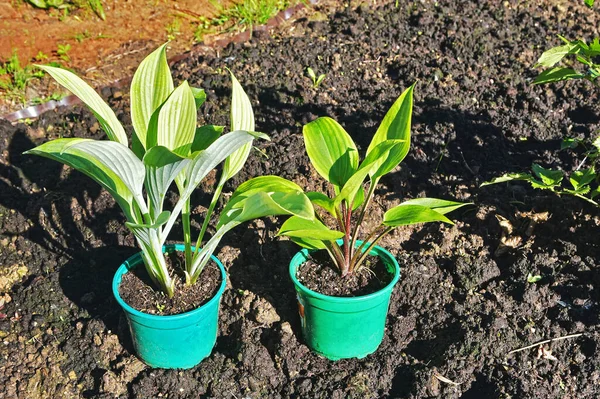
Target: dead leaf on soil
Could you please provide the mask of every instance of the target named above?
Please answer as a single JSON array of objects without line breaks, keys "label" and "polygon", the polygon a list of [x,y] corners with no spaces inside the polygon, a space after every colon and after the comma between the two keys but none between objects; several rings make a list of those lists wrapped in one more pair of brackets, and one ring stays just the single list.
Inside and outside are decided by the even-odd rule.
[{"label": "dead leaf on soil", "polygon": [[537,357],[535,358],[539,359],[541,358],[553,361],[557,361],[558,359],[554,356],[552,355],[552,351],[549,349],[545,349],[547,348],[543,345],[542,345],[538,347]]},{"label": "dead leaf on soil", "polygon": [[495,216],[499,223],[499,224],[502,229],[502,235],[500,239],[500,243],[494,254],[495,256],[499,256],[507,253],[509,249],[513,249],[519,247],[522,243],[522,238],[517,235],[512,235],[514,228],[511,222],[507,219],[500,215],[496,214]]},{"label": "dead leaf on soil", "polygon": [[529,219],[529,223],[525,231],[525,236],[531,237],[536,226],[539,223],[547,221],[550,217],[549,212],[543,212],[539,213],[531,212],[518,212],[518,216],[522,218]]},{"label": "dead leaf on soil", "polygon": [[440,381],[451,385],[456,386],[460,385],[460,383],[455,382],[445,377],[438,373],[439,372],[434,371],[434,377],[438,379]]}]

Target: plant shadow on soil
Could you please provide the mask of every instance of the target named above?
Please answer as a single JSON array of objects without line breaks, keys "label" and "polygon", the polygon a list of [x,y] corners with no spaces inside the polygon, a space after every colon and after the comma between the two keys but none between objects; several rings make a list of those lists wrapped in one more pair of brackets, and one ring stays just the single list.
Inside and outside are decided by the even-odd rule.
[{"label": "plant shadow on soil", "polygon": [[[113,298],[111,288],[112,277],[120,264],[139,250],[128,246],[105,244],[117,241],[117,234],[107,232],[108,225],[120,217],[115,205],[102,208],[92,214],[87,213],[85,204],[78,209],[73,203],[82,204],[97,201],[105,202],[101,197],[101,189],[81,173],[74,171],[63,179],[63,167],[60,163],[44,158],[22,154],[35,146],[24,132],[16,131],[8,148],[9,166],[0,164],[0,175],[13,184],[9,185],[0,180],[0,205],[13,210],[20,215],[21,226],[3,226],[10,234],[23,235],[44,249],[68,260],[59,269],[59,283],[65,296],[80,308],[86,311],[91,318],[100,318],[109,329],[118,330],[120,310]],[[34,284],[39,275],[34,274],[22,283],[24,287]],[[127,333],[122,343],[125,348],[132,349],[130,340]],[[42,264],[55,264],[55,260],[39,259]],[[103,246],[94,247],[90,237]],[[83,217],[75,218],[76,213],[82,211]],[[40,221],[28,225],[27,219]],[[11,234],[10,229],[19,232]],[[49,186],[52,191],[46,191]]]}]

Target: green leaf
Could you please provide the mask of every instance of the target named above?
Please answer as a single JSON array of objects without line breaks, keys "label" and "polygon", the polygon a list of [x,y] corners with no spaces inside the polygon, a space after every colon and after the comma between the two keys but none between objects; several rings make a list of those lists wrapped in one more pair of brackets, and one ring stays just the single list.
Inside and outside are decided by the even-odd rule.
[{"label": "green leaf", "polygon": [[578,72],[571,68],[557,67],[552,67],[554,68],[547,69],[538,75],[533,82],[535,84],[539,84],[575,79],[580,79],[585,78],[585,75]]},{"label": "green leaf", "polygon": [[525,181],[534,181],[535,179],[533,176],[527,173],[510,173],[494,178],[487,182],[482,183],[479,187],[495,184],[516,180]]},{"label": "green leaf", "polygon": [[171,212],[169,211],[164,211],[158,215],[154,222],[149,224],[145,223],[141,223],[125,222],[126,226],[130,228],[133,232],[138,229],[143,229],[156,230],[167,222],[170,216]]},{"label": "green leaf", "polygon": [[[158,115],[156,135],[156,144],[164,146],[181,156],[188,156],[190,152],[196,130],[197,113],[193,94],[187,82],[183,82],[169,97],[161,107]],[[147,141],[150,142],[150,137]]]},{"label": "green leaf", "polygon": [[594,141],[592,144],[599,152],[600,150],[600,136],[598,136]]},{"label": "green leaf", "polygon": [[316,81],[316,75],[313,69],[309,67],[307,67],[307,73],[310,78],[314,81]]},{"label": "green leaf", "polygon": [[99,141],[77,138],[59,139],[48,142],[24,153],[43,156],[66,164],[89,176],[107,190],[116,200],[122,208],[129,220],[136,220],[134,216],[133,199],[137,202],[144,212],[145,203],[142,194],[142,190],[145,174],[144,165],[129,149],[120,143],[109,141]]},{"label": "green leaf", "polygon": [[189,159],[183,158],[163,146],[155,146],[148,150],[143,159],[144,164],[146,168],[146,190],[148,195],[149,201],[148,205],[152,216],[162,213],[164,199],[167,191],[177,175],[185,168],[190,161]]},{"label": "green leaf", "polygon": [[378,161],[377,166],[371,176],[372,179],[376,179],[388,173],[392,170],[404,159],[408,152],[410,147],[411,123],[413,104],[413,93],[416,82],[403,92],[388,111],[373,138],[367,150],[367,156],[381,143],[387,140],[402,140],[402,145],[390,150],[387,156],[383,157]]},{"label": "green leaf", "polygon": [[281,192],[288,193],[300,191],[303,191],[301,187],[294,183],[278,176],[269,175],[252,178],[241,184],[232,195],[228,205],[233,203],[240,198],[246,198],[258,192]]},{"label": "green leaf", "polygon": [[322,193],[318,192],[308,192],[306,194],[313,204],[319,206],[324,209],[335,218],[336,215],[334,203],[334,200],[329,198],[328,196]]},{"label": "green leaf", "polygon": [[294,192],[257,192],[236,202],[232,207],[226,207],[222,213],[218,223],[217,228],[233,221],[240,223],[250,220],[266,216],[289,215],[294,215],[301,219],[314,218],[314,209],[310,201],[302,191]]},{"label": "green leaf", "polygon": [[205,150],[197,153],[193,158],[191,162],[186,169],[186,186],[182,194],[183,199],[188,198],[206,175],[220,163],[237,150],[253,140],[256,136],[248,132],[242,131],[236,131],[224,135],[219,138]]},{"label": "green leaf", "polygon": [[530,283],[536,283],[542,279],[542,276],[540,275],[533,275],[530,273],[528,273],[527,278],[527,282]]},{"label": "green leaf", "polygon": [[102,0],[88,0],[88,2],[92,10],[104,21],[106,20],[106,17],[104,9],[102,5]]},{"label": "green leaf", "polygon": [[223,126],[205,125],[196,129],[194,140],[192,144],[191,151],[194,152],[203,150],[207,148],[223,133],[224,128]]},{"label": "green leaf", "polygon": [[303,131],[304,140],[307,153],[312,164],[318,173],[325,179],[339,188],[343,187],[351,176],[356,172],[358,165],[358,152],[355,144],[346,131],[334,120],[328,117],[322,117],[304,126]]},{"label": "green leaf", "polygon": [[593,7],[595,0],[584,0],[585,4],[589,7]]},{"label": "green leaf", "polygon": [[[261,176],[249,180],[241,184],[234,193],[222,212],[219,225],[223,225],[233,220],[250,220],[246,218],[253,218],[271,215],[293,214],[305,218],[314,218],[314,208],[299,186],[292,182],[277,176]],[[261,212],[267,212],[260,216],[255,215]],[[268,196],[256,196],[261,193]],[[264,205],[259,202],[264,200]]]},{"label": "green leaf", "polygon": [[389,159],[388,155],[392,153],[399,153],[405,146],[405,140],[399,139],[390,139],[378,143],[367,155],[359,167],[359,169],[369,168],[368,174],[372,176],[372,179],[377,179],[387,172],[389,166],[387,162],[382,163],[381,161],[385,159]]},{"label": "green leaf", "polygon": [[322,250],[327,249],[327,247],[324,243],[323,241],[307,238],[294,237],[290,237],[290,240],[300,246],[304,248],[306,248],[310,250]]},{"label": "green leaf", "polygon": [[388,153],[392,151],[399,146],[403,145],[403,140],[386,140],[381,142],[369,153],[356,172],[348,180],[334,200],[334,207],[337,208],[345,200],[348,204],[351,201],[357,201],[357,195],[360,202],[365,199],[359,196],[362,189],[362,185],[367,175],[372,174],[374,170],[378,170],[383,166],[380,162],[381,159],[386,157]]},{"label": "green leaf", "polygon": [[326,75],[325,74],[321,74],[317,79],[315,85],[318,86],[321,84],[326,77]]},{"label": "green leaf", "polygon": [[277,235],[280,236],[284,236],[307,239],[322,241],[334,241],[344,236],[344,233],[335,230],[331,230],[322,223],[316,219],[311,220],[293,216],[288,219],[281,227]]},{"label": "green leaf", "polygon": [[546,169],[535,163],[532,166],[532,170],[537,177],[541,179],[541,181],[545,186],[552,187],[556,186],[560,184],[563,178],[563,172],[559,170],[554,170]]},{"label": "green leaf", "polygon": [[83,103],[87,105],[98,120],[100,125],[104,130],[110,140],[117,142],[127,147],[128,143],[126,134],[121,124],[113,111],[102,99],[99,94],[84,81],[73,73],[64,69],[55,67],[48,66],[36,65],[40,68],[51,75],[58,83],[70,91],[80,99]]},{"label": "green leaf", "polygon": [[168,43],[165,43],[149,55],[141,62],[134,75],[131,85],[130,93],[131,101],[131,116],[135,134],[138,136],[140,143],[146,148],[150,148],[147,144],[147,133],[150,120],[153,114],[167,99],[174,89],[173,81],[166,57],[166,47]]},{"label": "green leaf", "polygon": [[36,7],[43,9],[47,9],[48,7],[48,6],[45,0],[27,0],[27,2],[28,2]]},{"label": "green leaf", "polygon": [[[231,130],[235,131],[239,130],[251,132],[255,132],[255,126],[254,115],[250,100],[235,76],[230,72],[232,83],[231,127]],[[241,170],[247,159],[253,144],[249,143],[230,155],[225,162],[223,169],[223,173],[221,181],[223,183],[233,177]]]},{"label": "green leaf", "polygon": [[585,169],[576,171],[572,173],[569,180],[574,189],[578,191],[583,189],[587,186],[597,178],[597,176],[595,172],[594,167],[592,167]]},{"label": "green leaf", "polygon": [[203,104],[206,100],[206,94],[204,90],[199,88],[191,87],[191,88],[195,101],[196,108],[199,109]]},{"label": "green leaf", "polygon": [[581,140],[573,138],[566,138],[562,140],[560,148],[561,150],[568,149],[573,149],[577,147],[581,142]]},{"label": "green leaf", "polygon": [[190,162],[184,170],[184,173],[177,176],[176,181],[180,189],[180,197],[172,213],[171,219],[169,220],[162,233],[160,238],[161,244],[164,243],[175,221],[175,217],[182,211],[184,203],[189,199],[195,189],[208,173],[234,152],[248,143],[250,143],[258,134],[242,131],[236,131],[224,135],[219,138],[205,150],[193,154]]},{"label": "green leaf", "polygon": [[387,211],[384,215],[383,225],[396,227],[406,225],[431,222],[437,221],[452,224],[454,223],[441,213],[424,206],[418,205],[404,205],[404,204],[395,207]]},{"label": "green leaf", "polygon": [[580,50],[580,44],[576,42],[572,42],[570,43],[552,48],[544,52],[538,60],[535,66],[542,66],[547,68],[551,68],[559,62],[566,56],[570,54],[577,54]]},{"label": "green leaf", "polygon": [[417,205],[426,207],[444,215],[462,207],[468,205],[472,205],[472,203],[463,203],[433,198],[416,198],[404,202],[399,206],[412,205]]}]

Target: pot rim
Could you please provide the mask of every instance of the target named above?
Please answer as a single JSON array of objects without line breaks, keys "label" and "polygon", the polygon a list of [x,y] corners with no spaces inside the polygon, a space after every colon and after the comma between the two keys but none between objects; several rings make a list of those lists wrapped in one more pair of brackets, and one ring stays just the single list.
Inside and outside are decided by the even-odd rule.
[{"label": "pot rim", "polygon": [[[395,285],[399,280],[400,276],[400,267],[395,257],[387,250],[382,247],[375,245],[368,254],[376,256],[385,262],[386,259],[390,261],[394,268],[394,275],[391,281],[384,287],[370,294],[351,297],[343,297],[326,295],[312,290],[305,286],[297,279],[296,272],[301,264],[303,264],[302,259],[308,259],[309,254],[317,251],[304,248],[295,254],[290,262],[289,269],[290,275],[295,286],[304,293],[318,299],[325,300],[334,303],[347,303],[368,301],[376,298],[392,290]],[[361,240],[355,240],[358,246],[364,242]]]},{"label": "pot rim", "polygon": [[[141,318],[148,320],[175,321],[187,318],[196,314],[202,312],[203,308],[210,306],[215,302],[219,301],[226,287],[227,278],[225,268],[216,256],[211,255],[211,260],[216,263],[221,273],[222,280],[219,289],[210,300],[197,308],[183,313],[172,315],[156,315],[145,313],[134,308],[125,302],[121,297],[119,293],[119,288],[121,281],[121,277],[130,270],[136,267],[143,262],[140,251],[123,262],[115,272],[112,283],[112,289],[113,295],[119,304],[126,312]],[[174,249],[179,252],[184,251],[184,244],[168,244],[163,246],[163,253],[170,249]],[[193,251],[196,248],[192,246]]]}]

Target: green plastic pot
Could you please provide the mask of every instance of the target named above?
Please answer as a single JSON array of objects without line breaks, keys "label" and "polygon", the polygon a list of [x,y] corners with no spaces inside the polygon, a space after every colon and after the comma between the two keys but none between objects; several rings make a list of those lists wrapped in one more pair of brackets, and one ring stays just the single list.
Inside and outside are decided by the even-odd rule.
[{"label": "green plastic pot", "polygon": [[[125,312],[136,352],[143,362],[152,367],[174,369],[185,369],[194,367],[210,354],[216,342],[220,301],[226,285],[226,273],[222,263],[214,256],[210,257],[218,266],[221,272],[222,281],[218,291],[212,299],[197,309],[181,314],[164,316],[148,314],[135,309],[123,301],[119,294],[119,288],[123,275],[129,271],[139,266],[143,266],[143,262],[140,252],[125,261],[118,269],[113,279],[112,289],[115,298]],[[175,250],[184,252],[184,246],[180,244],[163,246],[163,252]]]},{"label": "green plastic pot", "polygon": [[[311,350],[331,360],[336,360],[348,358],[362,358],[376,351],[383,339],[390,298],[393,289],[400,277],[400,267],[392,254],[379,246],[374,246],[369,255],[377,256],[382,260],[393,277],[390,283],[385,287],[374,293],[362,296],[352,297],[337,297],[322,294],[309,289],[298,281],[296,274],[299,267],[309,259],[310,250],[304,249],[297,253],[291,260],[289,271],[296,290],[302,331],[305,342]],[[357,246],[363,242],[357,240]]]}]

